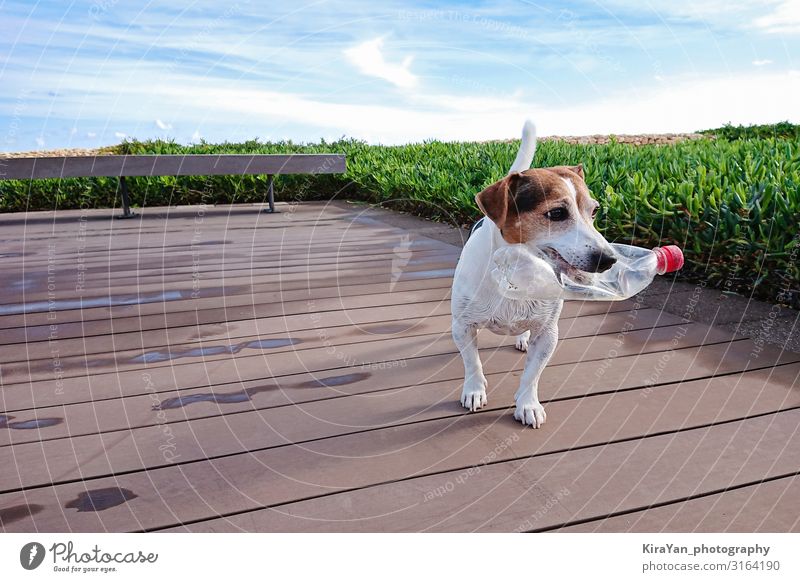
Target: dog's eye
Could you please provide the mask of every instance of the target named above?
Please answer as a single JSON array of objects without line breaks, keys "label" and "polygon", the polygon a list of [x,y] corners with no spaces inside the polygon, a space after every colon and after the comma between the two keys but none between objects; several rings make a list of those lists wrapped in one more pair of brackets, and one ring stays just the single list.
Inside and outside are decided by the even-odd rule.
[{"label": "dog's eye", "polygon": [[592,218],[595,218],[598,212],[600,207],[599,206],[595,206],[593,209],[591,214]]},{"label": "dog's eye", "polygon": [[545,213],[545,217],[552,221],[561,221],[566,220],[569,216],[568,211],[564,208],[554,208]]}]

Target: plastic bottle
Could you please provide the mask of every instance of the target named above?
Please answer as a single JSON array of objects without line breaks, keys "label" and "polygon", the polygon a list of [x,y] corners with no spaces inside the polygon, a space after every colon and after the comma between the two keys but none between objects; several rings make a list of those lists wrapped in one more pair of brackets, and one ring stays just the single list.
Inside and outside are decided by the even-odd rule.
[{"label": "plastic bottle", "polygon": [[648,249],[621,244],[611,244],[618,261],[604,273],[586,273],[578,270],[571,275],[566,272],[556,272],[547,261],[531,252],[525,245],[516,244],[501,247],[493,255],[494,266],[490,274],[499,287],[501,294],[508,298],[520,300],[551,299],[601,300],[606,301],[622,300],[632,297],[647,287],[655,276],[675,271],[683,267],[684,259],[681,249],[673,245]]}]

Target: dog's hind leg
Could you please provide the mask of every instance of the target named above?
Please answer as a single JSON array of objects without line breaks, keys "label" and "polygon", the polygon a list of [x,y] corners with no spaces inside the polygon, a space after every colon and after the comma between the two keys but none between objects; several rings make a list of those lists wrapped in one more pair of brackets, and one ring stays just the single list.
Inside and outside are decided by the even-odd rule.
[{"label": "dog's hind leg", "polygon": [[516,405],[515,418],[524,424],[538,428],[542,426],[546,420],[546,415],[543,407],[539,401],[538,392],[538,383],[541,373],[555,350],[558,338],[557,317],[547,325],[529,344],[525,366],[515,398]]},{"label": "dog's hind leg", "polygon": [[515,345],[516,349],[523,352],[527,352],[531,333],[529,329],[516,337]]},{"label": "dog's hind leg", "polygon": [[463,360],[465,371],[465,378],[460,401],[463,406],[472,412],[488,404],[486,393],[487,381],[483,373],[477,345],[477,330],[475,326],[466,324],[454,318],[452,324],[452,333],[454,341],[460,352]]}]

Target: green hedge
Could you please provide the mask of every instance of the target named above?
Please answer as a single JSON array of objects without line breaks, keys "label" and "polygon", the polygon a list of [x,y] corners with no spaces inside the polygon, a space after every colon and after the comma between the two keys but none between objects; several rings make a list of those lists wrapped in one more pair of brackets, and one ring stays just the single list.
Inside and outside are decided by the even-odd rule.
[{"label": "green hedge", "polygon": [[780,123],[765,125],[735,126],[728,124],[719,128],[706,130],[699,132],[701,133],[714,136],[721,139],[731,140],[740,139],[780,138],[789,139],[800,139],[800,125],[791,124],[790,122],[786,121]]},{"label": "green hedge", "polygon": [[[682,274],[684,278],[747,294],[800,307],[800,243],[797,226],[800,219],[800,142],[796,139],[721,139],[688,141],[668,146],[638,146],[615,143],[604,145],[574,145],[551,141],[540,143],[536,156],[536,166],[584,163],[587,184],[602,205],[596,224],[608,239],[644,246],[674,243],[684,247],[688,263]],[[335,152],[347,154],[348,171],[346,175],[284,176],[276,181],[277,200],[313,200],[339,198],[375,203],[453,224],[469,224],[479,217],[473,195],[506,173],[515,156],[519,143],[428,143],[399,146],[371,146],[353,139],[327,143],[310,144],[246,142],[184,146],[164,141],[124,142],[118,149],[124,153],[242,153]],[[262,176],[137,178],[129,180],[134,205],[249,202],[265,200],[266,182]],[[54,208],[107,207],[114,204],[116,180],[81,180],[0,182],[0,211],[12,211]]]}]

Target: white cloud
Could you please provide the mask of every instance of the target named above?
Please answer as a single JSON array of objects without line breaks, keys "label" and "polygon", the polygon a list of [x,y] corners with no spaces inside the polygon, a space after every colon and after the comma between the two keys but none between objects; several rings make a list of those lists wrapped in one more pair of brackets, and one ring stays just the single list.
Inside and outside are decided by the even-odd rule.
[{"label": "white cloud", "polygon": [[478,115],[486,111],[503,111],[517,109],[522,103],[522,90],[517,90],[502,97],[479,96],[447,94],[429,94],[418,92],[408,96],[410,102],[416,105],[421,105],[428,109],[432,107],[437,109],[451,112]]},{"label": "white cloud", "polygon": [[409,68],[414,56],[407,56],[400,65],[387,63],[382,54],[384,39],[379,37],[345,50],[344,54],[363,74],[380,78],[402,88],[410,88],[416,86],[418,82],[418,78],[410,72]]},{"label": "white cloud", "polygon": [[127,137],[125,133],[121,132],[115,132],[114,135],[116,138],[123,139]]},{"label": "white cloud", "polygon": [[37,147],[41,148],[45,146],[45,141],[43,137],[39,136],[35,139],[37,146]]},{"label": "white cloud", "polygon": [[730,24],[738,27],[743,22],[748,22],[747,17],[753,14],[761,14],[777,0],[741,0],[734,2],[727,0],[649,0],[645,4],[639,0],[604,0],[603,7],[612,14],[620,14],[624,11],[634,10],[643,13],[651,12],[663,18],[674,18],[685,19],[712,24]]},{"label": "white cloud", "polygon": [[582,135],[600,133],[682,132],[720,126],[727,122],[747,124],[797,119],[795,96],[800,93],[800,72],[760,73],[722,76],[665,77],[664,84],[627,87],[612,95],[589,97],[582,103],[568,106],[547,106],[518,97],[505,99],[479,98],[472,99],[457,96],[414,94],[406,105],[371,105],[325,102],[300,95],[242,88],[199,87],[188,96],[180,87],[165,88],[163,99],[180,100],[186,113],[208,111],[209,103],[214,103],[214,113],[219,119],[243,117],[279,132],[278,138],[286,137],[283,128],[297,124],[318,129],[320,135],[335,137],[345,135],[380,143],[404,143],[433,138],[445,140],[480,140],[513,137],[517,135],[524,119],[530,117],[536,121],[541,135]]},{"label": "white cloud", "polygon": [[541,125],[541,134],[648,133],[684,132],[717,127],[729,122],[736,124],[772,123],[786,119],[797,120],[796,95],[800,94],[800,71],[775,73],[736,74],[714,77],[703,76],[667,77],[665,83],[656,87],[634,87],[595,102],[588,101],[574,107],[554,109],[543,112]]},{"label": "white cloud", "polygon": [[97,136],[96,132],[87,132],[86,137],[89,138],[96,138]]},{"label": "white cloud", "polygon": [[166,123],[161,120],[162,119],[157,119],[156,118],[155,123],[158,128],[162,130],[169,130],[173,128],[172,124]]},{"label": "white cloud", "polygon": [[[730,121],[735,124],[769,123],[785,119],[799,121],[795,95],[800,94],[800,73],[774,70],[778,67],[751,68],[747,74],[675,76],[662,73],[661,84],[651,78],[621,84],[614,92],[587,87],[579,99],[549,102],[533,93],[516,91],[509,94],[487,94],[485,88],[464,86],[454,80],[446,91],[431,93],[420,88],[381,100],[378,95],[366,102],[350,102],[346,95],[322,97],[314,94],[265,90],[262,82],[244,80],[232,86],[212,77],[199,78],[187,75],[175,75],[167,82],[154,84],[134,83],[122,93],[116,89],[125,81],[111,75],[98,90],[82,99],[66,97],[60,105],[60,115],[76,120],[87,110],[102,110],[106,103],[117,100],[109,119],[124,115],[124,126],[135,134],[156,133],[155,114],[170,120],[177,127],[204,127],[203,137],[212,140],[259,138],[308,140],[335,139],[343,135],[367,140],[374,143],[404,143],[431,139],[454,140],[480,140],[516,137],[525,117],[536,120],[541,135],[581,135],[600,133],[678,132],[716,127]],[[87,78],[76,74],[63,80],[63,89],[69,96],[88,84]],[[32,103],[26,114],[48,116],[49,103]]]},{"label": "white cloud", "polygon": [[773,61],[769,59],[762,59],[760,60],[756,60],[752,61],[752,65],[759,67],[767,65],[772,64]]},{"label": "white cloud", "polygon": [[758,18],[754,21],[754,25],[766,32],[778,34],[784,33],[789,34],[796,34],[800,33],[800,1],[796,0],[782,0],[775,8],[772,12]]},{"label": "white cloud", "polygon": [[195,130],[192,135],[191,137],[191,141],[194,142],[199,142],[202,138],[201,134],[200,134],[199,130]]}]

